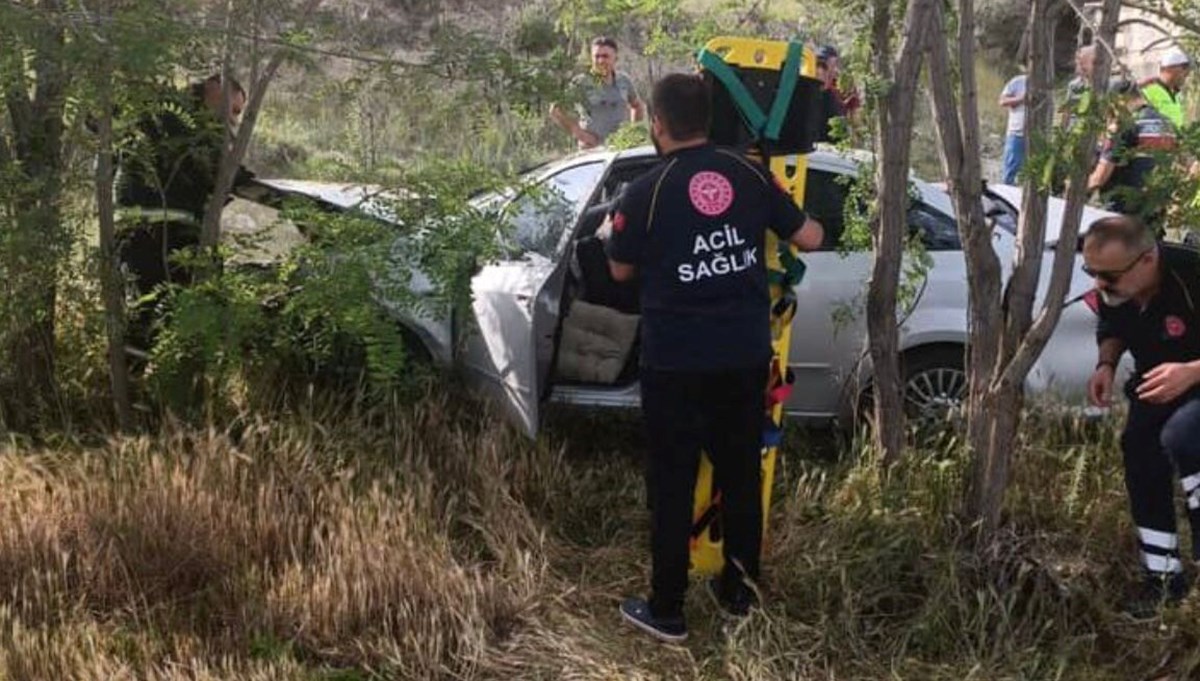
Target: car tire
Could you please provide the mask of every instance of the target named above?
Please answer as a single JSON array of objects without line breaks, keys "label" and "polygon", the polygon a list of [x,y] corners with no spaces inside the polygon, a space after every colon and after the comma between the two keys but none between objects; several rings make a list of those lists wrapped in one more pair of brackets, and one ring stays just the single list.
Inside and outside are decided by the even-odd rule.
[{"label": "car tire", "polygon": [[[903,394],[906,422],[933,425],[946,420],[962,403],[966,396],[967,386],[963,345],[942,344],[921,347],[907,351],[901,358],[901,368],[904,390]],[[874,414],[873,386],[868,385],[859,396],[854,421],[858,424],[869,424]]]},{"label": "car tire", "polygon": [[959,412],[967,397],[969,386],[965,363],[964,347],[956,345],[938,345],[909,351],[902,357],[902,372],[904,384],[904,404],[906,419],[912,422],[929,425],[943,423]]}]

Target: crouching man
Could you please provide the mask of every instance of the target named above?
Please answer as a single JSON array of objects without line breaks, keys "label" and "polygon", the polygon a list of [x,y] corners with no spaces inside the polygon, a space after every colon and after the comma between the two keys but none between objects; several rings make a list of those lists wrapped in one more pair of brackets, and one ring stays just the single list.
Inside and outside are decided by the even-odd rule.
[{"label": "crouching man", "polygon": [[1153,616],[1162,605],[1181,601],[1191,586],[1180,559],[1173,490],[1176,469],[1186,498],[1194,557],[1200,549],[1200,443],[1200,315],[1196,306],[1200,301],[1200,254],[1190,249],[1159,243],[1146,225],[1134,217],[1116,216],[1094,222],[1084,239],[1084,271],[1094,278],[1100,298],[1097,337],[1100,355],[1088,387],[1092,403],[1104,407],[1110,403],[1115,371],[1121,355],[1128,350],[1135,361],[1135,374],[1124,387],[1130,403],[1128,420],[1121,438],[1126,483],[1143,559],[1144,579],[1138,591],[1123,607],[1129,614],[1141,618]]}]

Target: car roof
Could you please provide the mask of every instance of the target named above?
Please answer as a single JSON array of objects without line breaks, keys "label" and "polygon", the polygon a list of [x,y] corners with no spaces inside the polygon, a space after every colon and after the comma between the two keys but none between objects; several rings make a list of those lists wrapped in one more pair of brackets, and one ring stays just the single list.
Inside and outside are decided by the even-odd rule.
[{"label": "car roof", "polygon": [[[872,152],[860,149],[836,149],[822,144],[807,155],[808,167],[822,171],[850,175],[857,173],[859,169],[873,160],[874,156]],[[649,158],[658,155],[653,146],[647,145],[619,151],[601,150],[573,154],[562,161],[563,165],[573,161],[597,160],[602,161]],[[916,188],[923,202],[948,215],[953,215],[953,206],[949,196],[945,190],[910,174],[910,180]]]}]

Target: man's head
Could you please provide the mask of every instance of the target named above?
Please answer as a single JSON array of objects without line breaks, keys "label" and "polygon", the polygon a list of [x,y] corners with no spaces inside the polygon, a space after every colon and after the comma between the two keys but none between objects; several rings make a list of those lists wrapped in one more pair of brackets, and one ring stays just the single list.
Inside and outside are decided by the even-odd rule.
[{"label": "man's head", "polygon": [[1158,282],[1158,252],[1154,233],[1141,221],[1131,216],[1112,216],[1093,222],[1084,238],[1083,253],[1084,271],[1092,277],[1106,304],[1115,306],[1135,298],[1143,297],[1155,288]]},{"label": "man's head", "polygon": [[1146,101],[1140,89],[1135,82],[1123,78],[1119,78],[1110,82],[1109,87],[1109,92],[1117,98],[1119,102],[1125,106],[1129,111],[1135,111],[1145,105]]},{"label": "man's head", "polygon": [[651,134],[656,148],[660,154],[672,152],[677,147],[707,141],[711,119],[711,94],[708,86],[700,75],[676,73],[665,76],[654,85],[651,98],[652,116]]},{"label": "man's head", "polygon": [[816,56],[819,64],[824,61],[829,77],[834,78],[838,76],[840,68],[840,64],[839,60],[840,56],[838,50],[833,45],[823,45],[817,49]]},{"label": "man's head", "polygon": [[222,116],[221,105],[223,94],[222,80],[220,74],[215,74],[193,88],[199,99],[220,119],[226,122],[236,124],[240,118],[247,101],[246,93],[243,87],[236,79],[230,78],[229,85],[229,100],[227,109]]},{"label": "man's head", "polygon": [[1176,48],[1167,52],[1160,61],[1159,78],[1167,85],[1176,90],[1182,89],[1190,72],[1190,58],[1181,50]]},{"label": "man's head", "polygon": [[591,60],[593,73],[608,78],[615,70],[619,50],[616,41],[606,36],[601,36],[594,39],[591,44]]},{"label": "man's head", "polygon": [[1076,58],[1075,62],[1077,75],[1085,79],[1090,79],[1093,73],[1095,57],[1095,47],[1092,45],[1087,45],[1079,48],[1076,53]]}]

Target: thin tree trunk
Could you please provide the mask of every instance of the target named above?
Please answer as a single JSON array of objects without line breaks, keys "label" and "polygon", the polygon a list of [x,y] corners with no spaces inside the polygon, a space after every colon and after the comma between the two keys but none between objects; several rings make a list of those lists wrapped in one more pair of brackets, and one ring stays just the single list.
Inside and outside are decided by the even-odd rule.
[{"label": "thin tree trunk", "polygon": [[[247,101],[243,115],[243,120],[231,144],[224,147],[214,189],[207,205],[202,225],[200,246],[206,251],[213,252],[220,241],[220,220],[226,198],[232,189],[238,170],[248,148],[268,88],[287,54],[287,48],[279,47],[274,52],[259,77],[250,83]],[[296,28],[302,28],[323,0],[307,0],[296,16]],[[257,62],[253,67],[255,74],[258,68]],[[222,68],[224,74],[229,59]]]},{"label": "thin tree trunk", "polygon": [[111,64],[106,55],[101,60],[99,71],[99,109],[98,126],[99,150],[96,174],[96,199],[99,224],[100,258],[100,277],[104,303],[108,348],[110,379],[115,411],[119,426],[123,430],[132,429],[133,415],[130,401],[128,368],[124,345],[124,299],[116,253],[113,190],[113,105],[111,99],[112,75]]},{"label": "thin tree trunk", "polygon": [[875,5],[874,36],[877,66],[881,74],[893,75],[890,86],[878,105],[878,127],[875,171],[878,194],[873,238],[874,258],[868,293],[867,310],[875,408],[875,443],[886,467],[896,462],[902,454],[905,435],[902,383],[898,349],[897,298],[907,225],[908,177],[914,106],[926,35],[935,4],[934,0],[911,0],[906,10],[904,29],[894,70],[891,61],[888,2],[882,0]]},{"label": "thin tree trunk", "polygon": [[[32,93],[20,79],[10,79],[10,88],[4,95],[12,131],[12,154],[20,170],[14,237],[8,242],[6,273],[16,281],[14,296],[19,306],[7,349],[16,389],[7,409],[8,426],[20,430],[33,429],[40,409],[58,399],[55,377],[55,318],[58,266],[68,250],[61,242],[67,239],[61,220],[63,139],[66,84],[70,76],[63,67],[64,33],[48,23],[39,25],[31,39],[33,47],[32,71],[36,88]],[[48,11],[62,11],[61,1],[47,1],[40,6]]]}]

